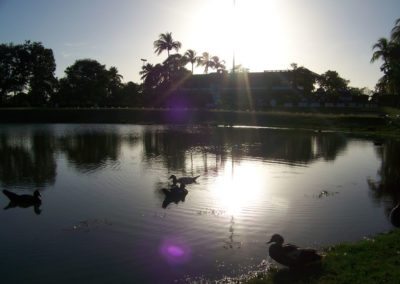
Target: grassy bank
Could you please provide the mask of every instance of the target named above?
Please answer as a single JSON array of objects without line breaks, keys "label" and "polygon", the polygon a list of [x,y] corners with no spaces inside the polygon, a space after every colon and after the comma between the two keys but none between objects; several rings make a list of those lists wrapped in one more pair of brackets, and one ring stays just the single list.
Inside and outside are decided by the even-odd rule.
[{"label": "grassy bank", "polygon": [[365,239],[355,243],[350,243],[340,244],[326,249],[326,254],[320,266],[312,267],[304,271],[291,271],[288,269],[280,269],[274,268],[265,276],[248,281],[252,284],[283,283],[399,283],[400,279],[400,230],[397,229],[392,232],[381,234],[373,238]]},{"label": "grassy bank", "polygon": [[[255,112],[249,111],[203,110],[192,109],[174,110],[170,109],[116,108],[104,108],[98,109],[92,108],[36,109],[30,108],[22,109],[0,109],[0,123],[123,123],[146,124],[180,124],[243,125],[299,128],[354,131],[367,133],[374,132],[386,134],[395,134],[400,132],[400,118],[396,117],[400,112],[395,109],[322,109],[317,110],[307,109],[273,109],[266,111],[259,111]],[[391,117],[384,117],[388,113]]]}]

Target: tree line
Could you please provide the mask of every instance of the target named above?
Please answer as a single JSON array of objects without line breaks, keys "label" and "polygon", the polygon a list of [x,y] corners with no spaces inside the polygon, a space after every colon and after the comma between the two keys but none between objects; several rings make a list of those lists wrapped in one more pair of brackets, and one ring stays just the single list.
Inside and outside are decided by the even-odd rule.
[{"label": "tree line", "polygon": [[[156,64],[148,63],[145,59],[140,73],[142,84],[131,82],[123,83],[122,78],[116,67],[107,68],[96,60],[88,59],[80,59],[65,69],[65,77],[59,79],[55,77],[56,64],[52,50],[43,46],[40,42],[26,41],[22,44],[0,44],[0,107],[14,106],[23,107],[91,107],[122,106],[126,107],[149,106],[163,106],[161,102],[166,100],[170,94],[177,90],[181,84],[193,75],[195,66],[202,66],[206,75],[211,69],[218,73],[243,73],[249,70],[240,65],[234,66],[230,71],[226,69],[225,61],[206,52],[199,54],[194,49],[188,49],[182,54],[178,53],[182,46],[181,42],[174,40],[171,32],[160,34],[158,39],[154,41],[154,52],[159,55],[166,51],[167,55],[166,60]],[[349,86],[349,80],[344,79],[335,71],[329,70],[319,75],[302,66],[293,63],[289,71],[291,85],[304,95],[320,95],[335,96],[343,94],[358,95],[370,95],[371,91],[365,88],[356,88]],[[382,59],[381,69],[384,74],[376,85],[375,94],[380,95],[400,95],[400,19],[397,19],[391,33],[391,39],[381,38],[373,46],[372,62]]]},{"label": "tree line", "polygon": [[65,69],[65,77],[58,80],[55,76],[56,64],[52,50],[45,47],[39,42],[24,41],[26,43],[14,45],[13,43],[0,45],[0,107],[53,107],[57,106],[64,107],[123,106],[135,106],[140,104],[140,85],[132,82],[122,83],[122,77],[115,66],[108,68],[95,60],[89,59],[80,59]]},{"label": "tree line", "polygon": [[378,94],[385,95],[400,95],[400,18],[395,21],[395,25],[391,31],[391,35],[389,39],[384,37],[380,38],[373,46],[372,48],[374,52],[371,59],[371,63],[372,63],[378,60],[382,60],[382,64],[379,69],[385,74],[381,77],[376,85],[376,90]]},{"label": "tree line", "polygon": [[[143,81],[143,87],[147,94],[168,92],[168,90],[173,90],[176,84],[183,81],[192,75],[194,66],[202,66],[206,75],[210,69],[214,69],[218,73],[228,73],[225,65],[225,61],[216,56],[211,56],[207,51],[199,55],[193,49],[189,49],[182,55],[178,53],[182,45],[180,41],[175,41],[172,37],[172,33],[163,33],[159,35],[159,39],[154,42],[155,53],[159,55],[163,52],[167,50],[167,58],[161,63],[155,65],[148,63],[143,65],[140,74]],[[363,95],[368,94],[367,88],[355,88],[349,86],[350,81],[343,78],[335,71],[329,70],[320,75],[312,72],[303,66],[299,66],[295,63],[291,63],[290,79],[294,89],[301,89],[303,94],[307,95],[316,94],[339,95],[344,93],[348,93],[352,95]],[[240,65],[236,65],[229,71],[233,73],[237,72],[242,73],[249,71]],[[191,67],[191,72],[185,68],[189,63]],[[171,50],[176,50],[175,54],[170,54]]]}]

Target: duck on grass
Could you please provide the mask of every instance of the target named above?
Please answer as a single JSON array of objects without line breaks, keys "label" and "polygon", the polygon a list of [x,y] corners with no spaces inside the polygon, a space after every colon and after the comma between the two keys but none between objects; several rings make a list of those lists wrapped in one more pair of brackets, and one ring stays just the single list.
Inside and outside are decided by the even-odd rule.
[{"label": "duck on grass", "polygon": [[[258,283],[268,284],[273,283],[308,283],[312,284],[319,283],[399,283],[400,275],[399,262],[400,264],[400,229],[393,230],[373,237],[369,237],[353,243],[344,243],[325,248],[323,250],[323,258],[317,262],[318,265],[311,264],[295,268],[286,268],[272,267],[266,273],[258,275],[246,282],[251,284]],[[280,239],[277,243],[281,243]]]},{"label": "duck on grass", "polygon": [[272,243],[269,248],[269,254],[272,259],[281,264],[290,268],[301,268],[310,264],[318,262],[323,258],[315,249],[305,248],[299,248],[298,246],[291,244],[284,244],[284,238],[278,234],[273,234],[270,240],[267,244]]}]

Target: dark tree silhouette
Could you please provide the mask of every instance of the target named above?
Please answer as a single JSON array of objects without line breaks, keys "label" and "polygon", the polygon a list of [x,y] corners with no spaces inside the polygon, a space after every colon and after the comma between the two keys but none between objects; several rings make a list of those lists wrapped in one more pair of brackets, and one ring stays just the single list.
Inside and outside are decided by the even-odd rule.
[{"label": "dark tree silhouette", "polygon": [[52,50],[44,48],[41,43],[34,42],[30,43],[29,41],[24,44],[24,47],[27,51],[30,57],[29,64],[30,75],[28,84],[30,89],[29,93],[30,97],[31,105],[36,106],[42,106],[46,104],[54,93],[57,82],[54,75],[56,67],[55,61]]},{"label": "dark tree silhouette", "polygon": [[218,72],[224,72],[226,69],[225,65],[225,61],[220,59],[218,56],[213,56],[211,59],[212,62],[211,67],[215,69]]},{"label": "dark tree silhouette", "polygon": [[198,61],[198,65],[203,66],[204,66],[204,73],[207,74],[208,74],[208,69],[213,67],[214,62],[212,61],[210,56],[208,52],[203,52],[202,56],[200,57]]},{"label": "dark tree silhouette", "polygon": [[10,99],[9,103],[25,101],[25,104],[40,106],[47,103],[57,87],[57,81],[54,75],[56,66],[52,50],[46,48],[39,42],[33,42],[27,41],[23,44],[16,45],[12,44],[0,44],[0,105],[4,105],[7,99]]},{"label": "dark tree silhouette", "polygon": [[400,18],[395,21],[395,25],[392,30],[391,33],[391,39],[395,42],[400,44]]},{"label": "dark tree silhouette", "polygon": [[154,42],[155,54],[156,52],[159,56],[163,51],[167,51],[168,57],[169,57],[171,49],[172,50],[173,49],[177,51],[181,48],[181,43],[178,41],[174,41],[172,37],[172,33],[159,34],[159,39],[155,41]]},{"label": "dark tree silhouette", "polygon": [[199,58],[194,50],[190,49],[186,51],[184,55],[186,62],[191,64],[191,71],[193,75],[194,65],[194,64],[198,62]]},{"label": "dark tree silhouette", "polygon": [[143,80],[147,80],[145,79],[150,75],[153,68],[154,67],[153,64],[148,63],[142,66],[142,70],[138,73],[141,75],[141,79]]},{"label": "dark tree silhouette", "polygon": [[24,53],[23,46],[19,45],[15,45],[11,44],[1,44],[0,47],[0,105],[3,105],[8,96],[12,95],[10,94],[16,95],[17,93],[22,91],[27,82],[28,73],[28,69],[24,61],[27,56],[22,54]]},{"label": "dark tree silhouette", "polygon": [[292,63],[291,65],[292,69],[290,73],[291,75],[291,82],[293,86],[294,89],[298,90],[302,90],[303,95],[309,95],[314,91],[317,78],[317,74],[316,74],[312,72],[308,69],[302,66],[299,67],[296,63]]},{"label": "dark tree silhouette", "polygon": [[[66,75],[68,75],[60,80],[60,92],[57,101],[60,105],[87,106],[95,106],[104,105],[110,94],[110,87],[121,79],[118,75],[117,70],[113,68],[111,72],[106,69],[105,66],[95,60],[87,59],[83,59],[79,60],[65,70]],[[112,80],[109,78],[114,77]]]},{"label": "dark tree silhouette", "polygon": [[158,87],[167,80],[167,72],[165,67],[161,64],[151,65],[153,64],[148,63],[142,67],[142,71],[140,73],[142,80],[144,80],[144,83],[143,83],[145,90],[149,91]]},{"label": "dark tree silhouette", "polygon": [[372,50],[373,48],[374,52],[371,59],[371,63],[372,63],[380,59],[384,62],[381,68],[381,70],[385,73],[388,71],[390,59],[393,51],[393,44],[386,38],[381,38],[373,45]]},{"label": "dark tree silhouette", "polygon": [[141,86],[133,82],[126,82],[128,83],[122,85],[122,87],[119,91],[117,96],[113,102],[113,104],[118,106],[133,107],[141,106],[143,103],[142,99],[143,99],[141,88]]},{"label": "dark tree silhouette", "polygon": [[371,63],[376,62],[374,61],[382,60],[383,62],[380,68],[384,74],[382,78],[380,78],[376,86],[377,91],[381,94],[400,94],[400,19],[397,19],[393,28],[391,32],[391,39],[381,38],[373,45],[372,50],[374,51],[371,59]]},{"label": "dark tree silhouette", "polygon": [[335,71],[328,70],[317,78],[317,81],[320,86],[326,93],[331,94],[335,94],[335,95],[347,90],[349,81],[340,77],[338,73]]}]

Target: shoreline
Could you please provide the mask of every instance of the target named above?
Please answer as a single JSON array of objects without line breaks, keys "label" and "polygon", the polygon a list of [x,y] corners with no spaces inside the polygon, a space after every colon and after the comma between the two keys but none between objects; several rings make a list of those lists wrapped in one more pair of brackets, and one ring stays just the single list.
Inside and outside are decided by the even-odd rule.
[{"label": "shoreline", "polygon": [[325,248],[323,252],[324,257],[320,265],[308,267],[302,270],[290,270],[287,268],[279,269],[275,267],[268,270],[264,273],[250,279],[245,283],[256,284],[285,283],[397,283],[400,278],[400,271],[398,268],[400,261],[400,229],[396,228],[388,232],[381,233],[372,237],[367,237],[355,242],[345,242]]},{"label": "shoreline", "polygon": [[228,126],[271,127],[278,127],[321,131],[326,130],[333,131],[348,132],[371,136],[385,136],[400,137],[400,118],[398,114],[388,115],[386,110],[378,109],[321,109],[317,110],[309,109],[272,109],[264,111],[246,111],[182,109],[126,108],[8,108],[2,108],[0,112],[0,123],[100,123],[141,124],[145,125],[158,124],[209,125],[214,126],[221,125]]}]

